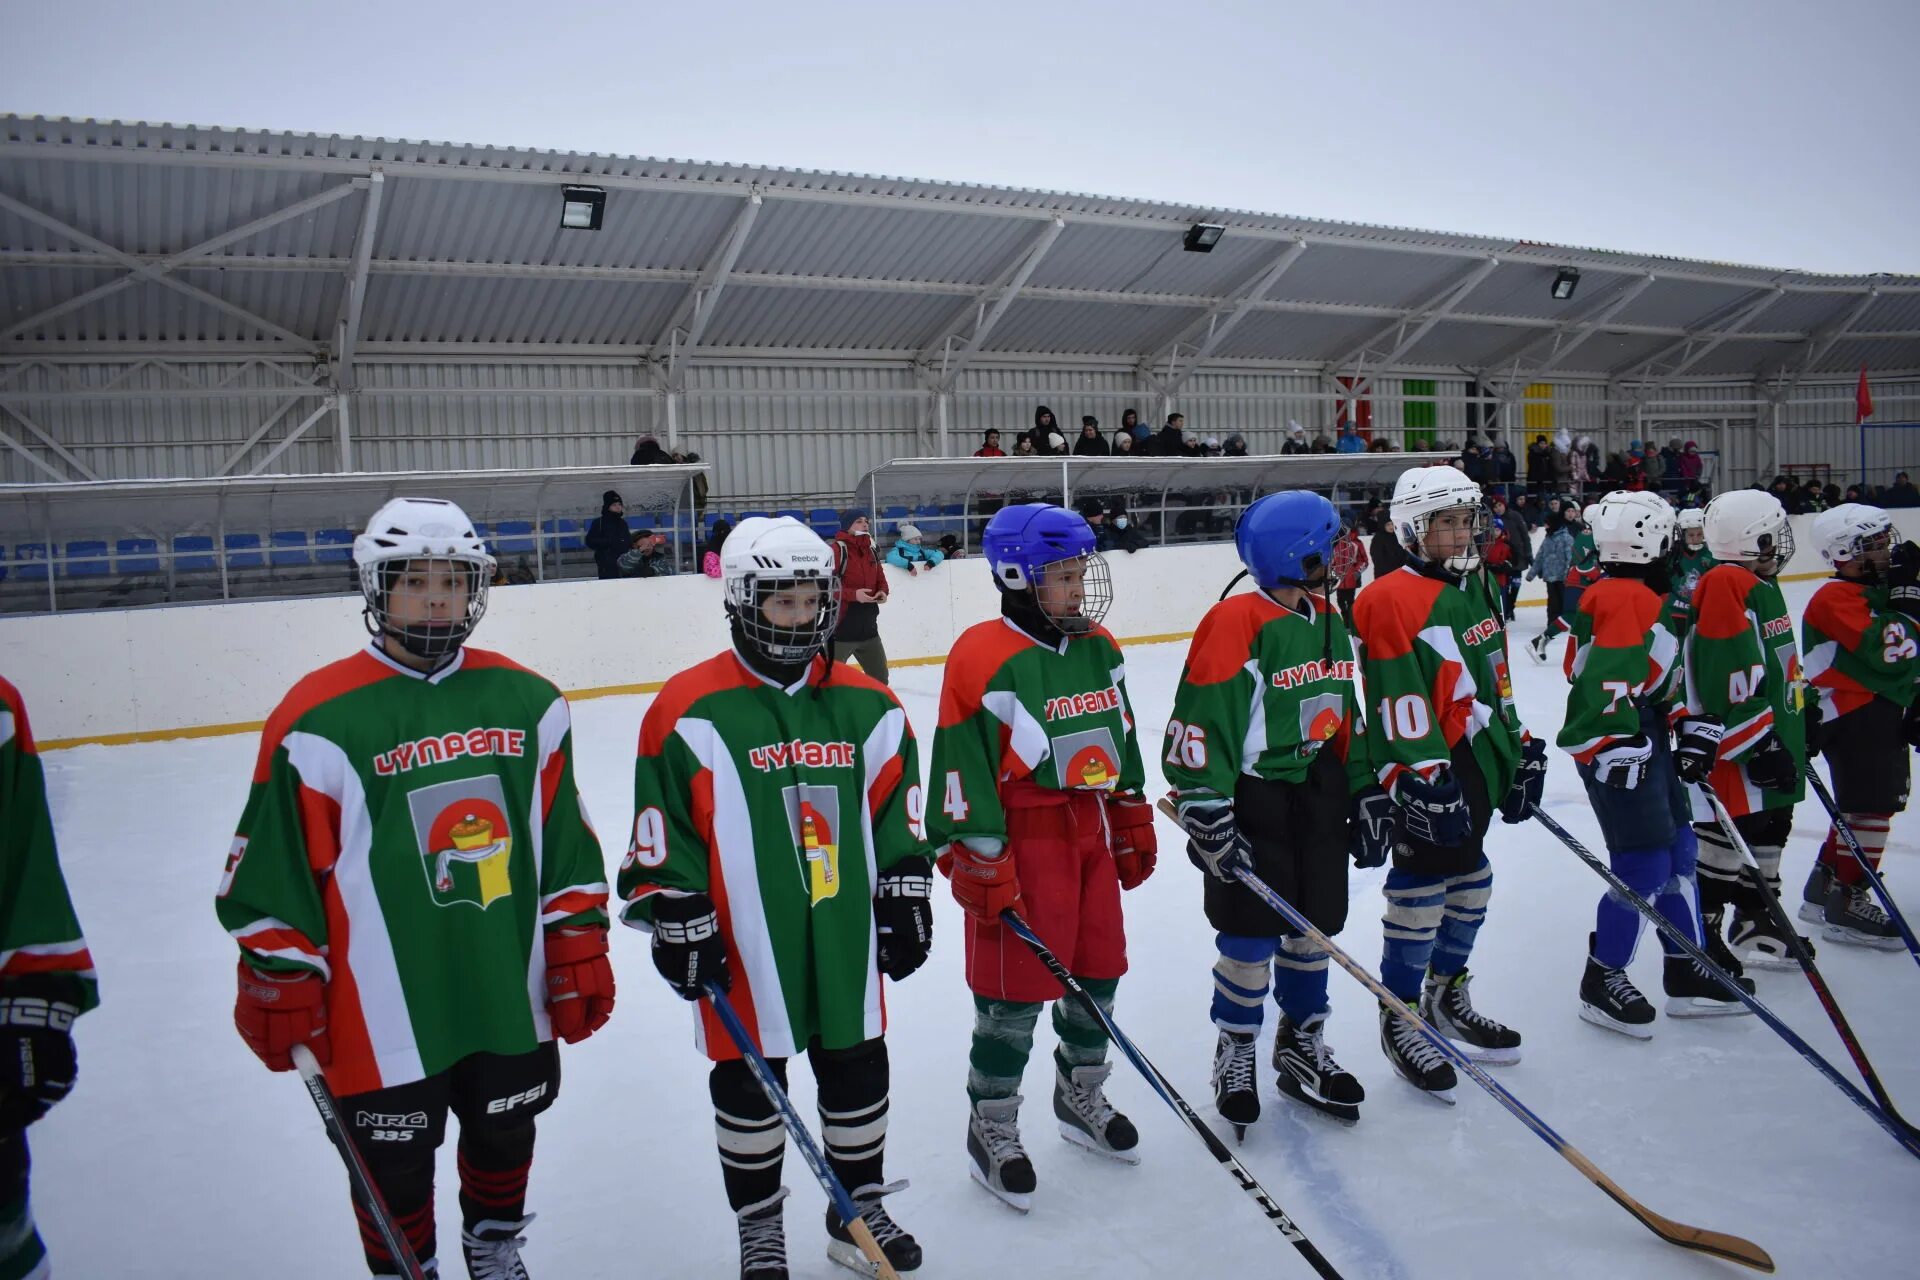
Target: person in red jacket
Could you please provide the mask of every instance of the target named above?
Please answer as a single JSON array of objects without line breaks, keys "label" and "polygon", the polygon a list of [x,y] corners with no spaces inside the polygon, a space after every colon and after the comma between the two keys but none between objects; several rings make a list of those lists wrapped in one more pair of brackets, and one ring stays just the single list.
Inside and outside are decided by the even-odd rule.
[{"label": "person in red jacket", "polygon": [[832,541],[840,598],[839,620],[832,641],[832,659],[837,662],[855,661],[867,675],[883,684],[888,683],[888,669],[884,647],[877,631],[878,607],[887,601],[889,590],[884,570],[876,553],[869,518],[863,510],[851,509],[841,512],[841,529]]},{"label": "person in red jacket", "polygon": [[1355,596],[1369,563],[1367,550],[1353,524],[1344,523],[1332,550],[1332,567],[1336,577],[1336,600],[1342,618],[1351,626],[1351,614]]}]

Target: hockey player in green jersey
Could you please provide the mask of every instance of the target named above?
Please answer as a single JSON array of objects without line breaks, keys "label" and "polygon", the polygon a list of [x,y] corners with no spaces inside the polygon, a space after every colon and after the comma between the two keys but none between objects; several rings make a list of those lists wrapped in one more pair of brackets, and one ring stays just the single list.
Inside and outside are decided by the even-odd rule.
[{"label": "hockey player in green jersey", "polygon": [[[1389,516],[1412,562],[1362,589],[1353,615],[1370,715],[1366,741],[1377,781],[1394,802],[1393,860],[1385,884],[1383,984],[1472,1056],[1486,1062],[1517,1062],[1521,1035],[1477,1011],[1469,998],[1467,963],[1491,893],[1492,871],[1482,845],[1496,808],[1506,823],[1523,822],[1542,792],[1546,743],[1526,734],[1514,705],[1505,632],[1480,560],[1488,519],[1478,486],[1451,466],[1409,469],[1397,481]],[[1416,1087],[1450,1102],[1455,1070],[1416,1030],[1382,1004],[1379,1027],[1384,1051],[1399,1073]]]},{"label": "hockey player in green jersey", "polygon": [[73,1089],[78,1069],[71,1024],[98,1003],[97,977],[61,873],[42,769],[24,702],[15,686],[0,678],[0,1280],[31,1280],[49,1275],[46,1251],[34,1225],[29,1192],[30,1158],[26,1130]]},{"label": "hockey player in green jersey", "polygon": [[1705,542],[1704,508],[1689,508],[1676,513],[1676,541],[1668,574],[1671,586],[1663,616],[1670,632],[1678,639],[1684,639],[1689,622],[1692,594],[1701,576],[1716,563]]},{"label": "hockey player in green jersey", "polygon": [[1240,1131],[1259,1117],[1254,1051],[1269,983],[1281,1012],[1272,1054],[1281,1092],[1344,1121],[1357,1120],[1365,1089],[1335,1060],[1323,1037],[1328,1005],[1327,954],[1299,934],[1232,875],[1233,864],[1246,865],[1325,934],[1336,935],[1346,922],[1348,848],[1360,866],[1379,866],[1388,854],[1391,803],[1369,775],[1359,724],[1352,646],[1345,623],[1327,600],[1341,522],[1331,502],[1309,491],[1284,491],[1259,498],[1241,516],[1234,531],[1237,550],[1258,590],[1229,597],[1210,608],[1195,633],[1176,694],[1163,765],[1195,863],[1207,872],[1202,899],[1217,945],[1211,1017],[1218,1030],[1213,1063],[1215,1098],[1222,1115]]},{"label": "hockey player in green jersey", "polygon": [[[412,1251],[435,1277],[434,1150],[443,1143],[449,1110],[458,1120],[463,1252],[473,1280],[525,1280],[520,1255],[536,1116],[551,1105],[561,1082],[556,1040],[582,1041],[607,1021],[615,995],[608,955],[604,860],[576,790],[568,703],[551,682],[501,656],[464,645],[484,613],[494,562],[459,506],[439,499],[396,498],[379,509],[353,545],[371,645],[300,680],[270,716],[215,906],[240,948],[235,1026],[270,1070],[290,1070],[293,1047],[304,1044],[324,1067],[345,1124]],[[355,1205],[372,1274],[400,1273],[363,1205]]]},{"label": "hockey player in green jersey", "polygon": [[[697,1004],[696,1041],[714,1063],[709,1080],[723,1180],[738,1221],[742,1280],[783,1280],[787,1275],[781,1177],[786,1134],[777,1113],[704,996],[709,981],[723,987],[782,1081],[789,1057],[805,1052],[816,1079],[826,1158],[896,1271],[917,1270],[922,1248],[891,1217],[881,1199],[907,1184],[885,1182],[883,1166],[890,1088],[882,978],[903,980],[923,964],[931,944],[931,870],[923,834],[924,805],[915,740],[899,701],[885,685],[826,656],[840,597],[829,546],[794,518],[749,517],[734,527],[719,553],[732,648],[671,678],[644,716],[636,764],[634,836],[617,881],[626,923],[652,932],[653,962],[678,995]],[[829,1257],[864,1275],[872,1272],[838,1216],[828,1208]]]},{"label": "hockey player in green jersey", "polygon": [[[1793,554],[1793,536],[1786,512],[1772,495],[1758,490],[1738,490],[1717,496],[1705,509],[1704,526],[1708,549],[1718,563],[1701,576],[1693,593],[1683,659],[1688,714],[1720,719],[1725,733],[1708,780],[1754,855],[1773,892],[1778,893],[1780,859],[1791,828],[1793,806],[1804,796],[1805,726],[1800,664],[1791,618],[1775,577]],[[1795,964],[1758,891],[1741,871],[1741,857],[1704,798],[1693,796],[1693,815],[1699,843],[1698,872],[1705,946],[1724,967],[1738,974],[1746,963],[1762,968],[1792,968]]]},{"label": "hockey player in green jersey", "polygon": [[1100,1005],[1109,1009],[1127,964],[1120,894],[1150,876],[1156,858],[1153,813],[1141,794],[1144,771],[1119,643],[1099,624],[1111,599],[1110,579],[1087,522],[1074,512],[1043,504],[1022,504],[997,511],[985,530],[982,547],[1000,594],[1002,615],[963,632],[948,657],[933,751],[930,837],[966,916],[966,972],[976,1011],[967,1087],[971,1105],[967,1141],[971,1176],[991,1193],[1024,1212],[1037,1182],[1018,1129],[1019,1092],[1041,1006],[1052,1000],[1055,1034],[1053,1111],[1066,1140],[1127,1163],[1136,1163],[1137,1131],[1106,1099],[1106,1033],[1001,921],[1002,912],[1013,907]]}]

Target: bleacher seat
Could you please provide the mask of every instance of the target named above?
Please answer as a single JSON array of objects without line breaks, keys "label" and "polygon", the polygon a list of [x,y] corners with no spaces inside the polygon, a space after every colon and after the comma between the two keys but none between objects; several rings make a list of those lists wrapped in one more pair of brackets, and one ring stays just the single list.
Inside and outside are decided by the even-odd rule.
[{"label": "bleacher seat", "polygon": [[890,505],[879,513],[877,520],[873,521],[874,527],[872,531],[877,539],[884,537],[889,538],[895,536],[898,523],[911,518],[908,507],[901,505]]},{"label": "bleacher seat", "polygon": [[19,581],[44,582],[48,577],[47,544],[35,543],[20,543],[13,548],[14,574]]},{"label": "bleacher seat", "polygon": [[500,521],[494,527],[495,538],[493,544],[495,554],[531,554],[535,551],[534,528],[531,521],[519,520],[515,521]]},{"label": "bleacher seat", "polygon": [[84,577],[107,576],[111,570],[108,555],[108,543],[104,540],[76,540],[65,543],[60,572],[64,577]]},{"label": "bleacher seat", "polygon": [[303,530],[277,530],[270,533],[271,548],[269,555],[270,563],[276,567],[305,566],[311,564],[308,534]]},{"label": "bleacher seat", "polygon": [[796,508],[782,508],[771,513],[776,517],[790,517],[804,525],[808,523],[808,513],[804,510]]},{"label": "bleacher seat", "polygon": [[313,560],[318,564],[350,563],[351,559],[351,549],[355,536],[354,531],[343,529],[322,529],[316,531],[313,538],[314,546]]},{"label": "bleacher seat", "polygon": [[149,538],[120,538],[115,545],[115,558],[117,570],[122,574],[143,573],[156,573],[160,571],[157,540]]},{"label": "bleacher seat", "polygon": [[839,530],[839,513],[834,508],[812,508],[806,522],[822,539],[831,539]]},{"label": "bleacher seat", "polygon": [[763,518],[767,517],[769,513],[762,511],[747,511],[741,513],[734,521],[736,526],[742,521],[751,518],[759,517]]},{"label": "bleacher seat", "polygon": [[173,565],[175,572],[210,571],[217,567],[213,553],[214,541],[210,535],[177,535],[172,539]]}]

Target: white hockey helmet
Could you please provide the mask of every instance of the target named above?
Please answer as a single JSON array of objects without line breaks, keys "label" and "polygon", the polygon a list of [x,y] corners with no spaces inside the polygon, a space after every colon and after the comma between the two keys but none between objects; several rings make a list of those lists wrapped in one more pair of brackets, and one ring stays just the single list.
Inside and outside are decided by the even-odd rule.
[{"label": "white hockey helmet", "polygon": [[[743,518],[728,534],[720,553],[726,609],[742,641],[770,661],[782,665],[806,663],[826,649],[838,620],[839,606],[833,549],[808,527],[792,517],[755,517]],[[761,608],[767,595],[809,582],[819,587],[818,605],[810,619],[795,626],[776,626]]]},{"label": "white hockey helmet", "polygon": [[1709,550],[1716,560],[1739,562],[1773,560],[1772,572],[1778,572],[1794,554],[1794,540],[1786,511],[1775,497],[1761,490],[1742,489],[1724,493],[1714,498],[1705,509],[1703,525]]},{"label": "white hockey helmet", "polygon": [[1817,551],[1828,565],[1833,566],[1852,561],[1871,549],[1869,543],[1879,539],[1883,545],[1891,545],[1892,518],[1881,508],[1859,503],[1844,503],[1816,515],[1812,523],[1812,533]]},{"label": "white hockey helmet", "polygon": [[1601,563],[1650,564],[1666,556],[1673,544],[1675,513],[1667,501],[1652,493],[1641,491],[1615,490],[1604,495],[1600,502],[1588,508],[1587,515]]},{"label": "white hockey helmet", "polygon": [[1682,531],[1697,529],[1704,531],[1704,510],[1700,508],[1689,508],[1678,511],[1676,518],[1676,527]]},{"label": "white hockey helmet", "polygon": [[1480,567],[1481,550],[1489,530],[1489,517],[1479,485],[1453,466],[1441,464],[1410,469],[1398,477],[1388,511],[1400,543],[1415,559],[1428,560],[1423,546],[1430,517],[1442,511],[1471,508],[1473,515],[1471,542],[1463,554],[1447,557],[1440,567],[1453,574],[1464,574]]},{"label": "white hockey helmet", "polygon": [[[402,497],[391,499],[372,515],[364,532],[355,538],[352,554],[366,603],[364,616],[371,634],[392,636],[411,653],[423,659],[437,659],[452,653],[464,642],[484,614],[496,563],[461,506],[443,499]],[[449,617],[394,622],[391,591],[404,566],[414,561],[445,562],[462,567],[465,584],[464,610],[449,610]]]}]

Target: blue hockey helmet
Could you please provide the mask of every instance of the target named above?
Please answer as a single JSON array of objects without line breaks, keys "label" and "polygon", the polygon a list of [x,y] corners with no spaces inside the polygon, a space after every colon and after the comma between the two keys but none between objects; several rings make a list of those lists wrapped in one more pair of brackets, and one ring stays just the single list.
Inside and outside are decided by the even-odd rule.
[{"label": "blue hockey helmet", "polygon": [[1250,576],[1263,590],[1281,586],[1302,586],[1319,569],[1331,570],[1333,547],[1342,525],[1331,501],[1311,491],[1290,490],[1263,495],[1242,513],[1235,527],[1235,547]]},{"label": "blue hockey helmet", "polygon": [[1085,565],[1078,600],[1049,602],[1034,591],[1041,610],[1065,633],[1088,630],[1100,621],[1111,602],[1111,584],[1104,558],[1097,553],[1094,533],[1085,518],[1066,508],[1038,502],[1004,507],[992,516],[982,536],[983,552],[990,565],[996,586],[1002,591],[1033,591],[1042,581],[1044,569],[1063,562],[1078,561]]}]

